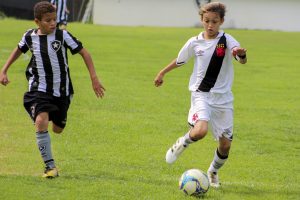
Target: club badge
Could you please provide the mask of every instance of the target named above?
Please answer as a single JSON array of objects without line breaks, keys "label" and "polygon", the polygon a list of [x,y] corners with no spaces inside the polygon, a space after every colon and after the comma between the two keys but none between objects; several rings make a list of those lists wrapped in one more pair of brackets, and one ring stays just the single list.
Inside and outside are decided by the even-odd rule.
[{"label": "club badge", "polygon": [[223,44],[218,44],[216,49],[216,53],[218,57],[222,57],[225,56],[225,45]]},{"label": "club badge", "polygon": [[51,42],[51,47],[56,53],[61,47],[61,42],[57,40],[55,40]]}]

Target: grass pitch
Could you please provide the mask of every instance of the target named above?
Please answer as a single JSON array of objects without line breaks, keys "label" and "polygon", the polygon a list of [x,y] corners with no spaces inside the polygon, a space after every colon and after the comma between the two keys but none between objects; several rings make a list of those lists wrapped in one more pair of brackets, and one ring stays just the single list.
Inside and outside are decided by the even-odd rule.
[{"label": "grass pitch", "polygon": [[[107,91],[103,100],[95,99],[88,73],[80,56],[69,56],[70,71],[76,92],[69,111],[67,127],[62,135],[51,134],[54,158],[60,171],[60,177],[53,180],[43,180],[40,176],[44,168],[35,141],[34,128],[22,105],[23,93],[28,89],[24,71],[30,59],[30,53],[21,57],[10,69],[8,74],[11,82],[7,87],[0,86],[0,107],[1,111],[0,124],[0,199],[163,199],[194,199],[185,196],[178,189],[178,179],[186,169],[197,168],[207,171],[217,144],[209,133],[204,140],[190,146],[173,166],[167,165],[164,160],[166,151],[180,135],[184,134],[188,127],[186,121],[188,111],[190,104],[190,94],[187,88],[189,76],[192,71],[194,61],[166,75],[164,85],[160,88],[154,88],[153,80],[157,72],[174,58],[184,43],[192,36],[198,34],[201,30],[193,28],[178,28],[114,27],[76,24],[71,23],[68,30],[81,40],[92,56],[98,73]],[[235,79],[233,89],[235,97],[235,134],[229,160],[219,173],[223,188],[209,190],[203,199],[246,199],[297,199],[300,195],[299,179],[300,149],[299,140],[300,120],[300,64],[299,59],[300,33],[238,30],[225,30],[239,40],[242,46],[248,49],[248,63],[242,66],[235,61]],[[4,64],[12,49],[16,46],[25,30],[34,26],[34,22],[6,19],[0,21],[0,67]]]}]

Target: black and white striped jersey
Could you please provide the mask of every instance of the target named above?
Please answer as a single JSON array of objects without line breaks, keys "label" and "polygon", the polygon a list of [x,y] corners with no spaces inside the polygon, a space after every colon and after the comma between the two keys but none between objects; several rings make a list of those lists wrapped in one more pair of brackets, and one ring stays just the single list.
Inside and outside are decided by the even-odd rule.
[{"label": "black and white striped jersey", "polygon": [[56,6],[56,12],[57,18],[56,22],[58,23],[62,23],[62,22],[66,23],[67,21],[67,11],[66,13],[67,7],[67,0],[51,0],[50,2],[51,4]]},{"label": "black and white striped jersey", "polygon": [[68,63],[67,50],[68,49],[74,54],[78,53],[83,47],[81,42],[74,37],[68,32],[64,30],[56,29],[53,33],[46,35],[37,35],[37,29],[31,29],[26,31],[18,45],[18,48],[25,54],[29,49],[32,53],[32,56],[30,62],[27,67],[26,74],[27,79],[29,83],[29,91],[39,91],[47,93],[57,97],[64,96],[68,96],[74,93],[73,89],[69,71]]}]

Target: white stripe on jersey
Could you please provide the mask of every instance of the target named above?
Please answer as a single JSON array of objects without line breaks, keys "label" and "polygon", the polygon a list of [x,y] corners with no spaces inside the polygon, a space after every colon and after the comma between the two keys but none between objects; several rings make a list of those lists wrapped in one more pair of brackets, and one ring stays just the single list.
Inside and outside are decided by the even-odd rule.
[{"label": "white stripe on jersey", "polygon": [[[33,53],[35,56],[35,60],[37,65],[37,69],[39,77],[39,80],[38,91],[46,92],[46,84],[42,84],[45,83],[46,83],[46,74],[44,68],[42,55],[41,57],[40,44],[40,42],[39,37],[31,37],[32,39],[32,47]],[[33,32],[32,36],[34,34]]]},{"label": "white stripe on jersey", "polygon": [[54,51],[51,45],[51,41],[52,43],[56,38],[54,33],[51,34],[47,35],[47,36],[48,54],[50,59],[51,67],[52,65],[53,79],[53,86],[54,96],[61,96],[60,91],[60,86],[61,80],[60,82],[60,77],[61,71],[60,73],[60,68],[58,60],[57,55],[56,53],[53,54],[52,52]]}]

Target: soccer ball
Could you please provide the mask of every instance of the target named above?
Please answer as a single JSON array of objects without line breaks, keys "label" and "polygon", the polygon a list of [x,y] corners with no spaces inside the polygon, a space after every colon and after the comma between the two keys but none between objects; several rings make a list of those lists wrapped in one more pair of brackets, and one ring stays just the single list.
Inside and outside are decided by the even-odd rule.
[{"label": "soccer ball", "polygon": [[207,175],[203,171],[196,169],[192,169],[185,171],[182,175],[179,181],[179,189],[185,193],[186,195],[193,196],[201,196],[207,192],[209,188],[210,185],[209,182]]}]

